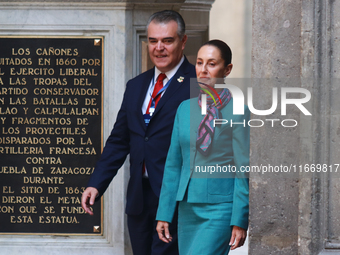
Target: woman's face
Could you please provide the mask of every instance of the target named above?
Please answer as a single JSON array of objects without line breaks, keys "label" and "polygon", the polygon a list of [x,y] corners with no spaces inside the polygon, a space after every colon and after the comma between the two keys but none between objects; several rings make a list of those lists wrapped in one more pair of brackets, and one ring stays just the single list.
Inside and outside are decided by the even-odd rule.
[{"label": "woman's face", "polygon": [[196,73],[199,84],[202,83],[209,85],[213,87],[216,83],[217,78],[222,78],[227,76],[230,74],[232,67],[232,63],[225,67],[224,65],[224,61],[221,57],[220,51],[217,47],[209,45],[204,45],[206,46],[201,47],[198,52],[196,64]]}]

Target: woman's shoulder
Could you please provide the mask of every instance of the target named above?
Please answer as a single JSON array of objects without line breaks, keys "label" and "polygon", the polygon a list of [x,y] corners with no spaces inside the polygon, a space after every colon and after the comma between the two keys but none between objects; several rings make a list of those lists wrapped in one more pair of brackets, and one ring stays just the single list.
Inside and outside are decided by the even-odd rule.
[{"label": "woman's shoulder", "polygon": [[191,106],[194,104],[198,104],[197,102],[198,98],[196,97],[194,98],[193,98],[182,101],[180,105],[179,106],[177,111],[185,110],[189,110],[190,109],[190,105]]},{"label": "woman's shoulder", "polygon": [[198,105],[197,98],[191,98],[193,99],[189,99],[182,101],[182,102],[179,106],[176,113],[177,117],[180,121],[185,121],[190,120],[190,118],[194,115],[192,114],[200,110]]}]

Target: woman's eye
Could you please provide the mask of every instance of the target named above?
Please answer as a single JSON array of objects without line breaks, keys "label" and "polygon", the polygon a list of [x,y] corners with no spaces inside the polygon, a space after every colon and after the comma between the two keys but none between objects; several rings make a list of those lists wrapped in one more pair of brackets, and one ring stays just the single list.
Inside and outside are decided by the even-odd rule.
[{"label": "woman's eye", "polygon": [[203,63],[201,62],[197,62],[196,65],[201,65]]}]

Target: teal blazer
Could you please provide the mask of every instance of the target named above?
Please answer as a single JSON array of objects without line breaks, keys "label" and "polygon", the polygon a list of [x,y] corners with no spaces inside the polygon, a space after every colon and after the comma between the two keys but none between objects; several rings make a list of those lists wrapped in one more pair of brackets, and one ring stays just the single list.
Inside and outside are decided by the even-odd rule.
[{"label": "teal blazer", "polygon": [[227,120],[220,125],[216,125],[213,139],[211,152],[208,156],[204,156],[196,150],[196,140],[198,127],[204,116],[201,113],[201,109],[198,104],[197,98],[183,101],[177,110],[171,140],[171,144],[167,156],[156,220],[171,222],[176,208],[177,201],[181,201],[185,198],[188,203],[218,203],[233,202],[231,226],[235,225],[245,229],[248,229],[249,201],[249,185],[248,174],[244,171],[244,167],[249,165],[249,151],[250,129],[248,125],[248,121],[250,117],[249,108],[245,106],[245,115],[233,115],[233,99],[220,111],[222,119]]}]

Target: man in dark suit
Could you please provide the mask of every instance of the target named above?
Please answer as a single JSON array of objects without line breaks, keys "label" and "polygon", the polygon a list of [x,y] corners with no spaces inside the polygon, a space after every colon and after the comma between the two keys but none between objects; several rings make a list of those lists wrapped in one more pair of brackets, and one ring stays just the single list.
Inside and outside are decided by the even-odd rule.
[{"label": "man in dark suit", "polygon": [[[126,212],[128,216],[128,227],[133,251],[135,255],[163,255],[178,254],[177,241],[177,234],[172,236],[172,242],[167,244],[159,240],[156,230],[156,223],[155,219],[163,175],[164,166],[170,142],[174,119],[177,108],[182,101],[188,99],[190,95],[190,78],[196,77],[194,66],[189,63],[183,54],[187,38],[185,34],[185,25],[181,16],[176,11],[161,11],[152,15],[148,21],[147,30],[149,55],[155,67],[128,81],[122,104],[113,129],[106,143],[101,157],[82,197],[82,206],[87,213],[93,214],[90,207],[105,191],[112,179],[124,162],[128,154],[130,154],[130,178],[127,191],[127,197]],[[172,233],[177,233],[177,220],[172,225]]]}]

